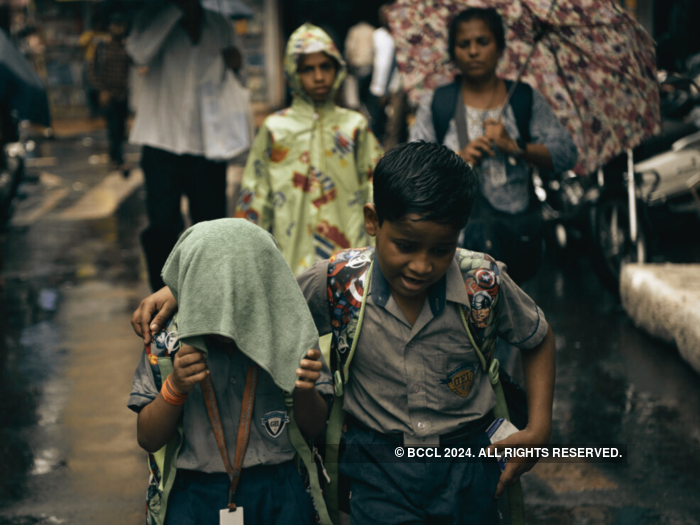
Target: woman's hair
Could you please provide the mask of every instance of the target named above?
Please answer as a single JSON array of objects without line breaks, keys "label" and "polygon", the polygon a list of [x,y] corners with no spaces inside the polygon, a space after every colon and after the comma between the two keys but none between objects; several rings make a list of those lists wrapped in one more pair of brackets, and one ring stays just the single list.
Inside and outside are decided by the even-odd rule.
[{"label": "woman's hair", "polygon": [[451,60],[455,62],[455,49],[457,33],[461,23],[470,21],[475,19],[483,21],[488,27],[494,37],[498,51],[502,51],[506,48],[503,20],[495,8],[467,8],[456,15],[451,22],[448,34],[448,50]]}]

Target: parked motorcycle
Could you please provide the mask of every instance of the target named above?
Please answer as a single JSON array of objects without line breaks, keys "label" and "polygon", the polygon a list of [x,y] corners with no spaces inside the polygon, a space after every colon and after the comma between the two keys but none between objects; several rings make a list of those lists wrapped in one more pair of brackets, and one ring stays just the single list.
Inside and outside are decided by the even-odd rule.
[{"label": "parked motorcycle", "polygon": [[627,262],[649,262],[655,250],[659,233],[669,224],[677,223],[682,215],[700,213],[700,198],[696,197],[700,192],[700,133],[694,124],[681,121],[696,106],[692,93],[693,81],[678,75],[666,75],[661,79],[662,111],[665,119],[662,133],[629,152],[614,159],[591,176],[581,176],[568,172],[555,179],[544,181],[535,179],[535,189],[543,205],[543,213],[548,222],[549,244],[560,257],[565,256],[576,244],[584,246],[600,279],[609,289],[617,294],[621,269]]}]

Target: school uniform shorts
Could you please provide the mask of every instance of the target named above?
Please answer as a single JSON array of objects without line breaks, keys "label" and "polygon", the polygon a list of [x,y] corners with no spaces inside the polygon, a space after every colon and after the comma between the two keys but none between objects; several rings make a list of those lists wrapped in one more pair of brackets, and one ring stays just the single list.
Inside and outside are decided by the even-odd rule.
[{"label": "school uniform shorts", "polygon": [[[352,525],[379,524],[422,525],[426,524],[453,525],[481,525],[498,524],[498,501],[494,497],[501,472],[495,460],[491,461],[461,459],[446,463],[428,459],[380,463],[375,456],[381,447],[383,458],[387,448],[397,446],[373,431],[349,425],[346,440],[346,448],[340,464],[340,472],[350,479],[350,515]],[[464,441],[473,446],[487,446],[491,443],[482,429]]]},{"label": "school uniform shorts", "polygon": [[[295,462],[291,461],[277,465],[252,467],[243,469],[235,495],[235,504],[244,508],[244,525],[286,525],[293,524],[308,525],[315,524],[315,511],[311,497],[305,488]],[[219,510],[227,508],[230,480],[226,473],[210,474],[194,471],[178,470],[169,499],[165,525],[219,525]]]}]

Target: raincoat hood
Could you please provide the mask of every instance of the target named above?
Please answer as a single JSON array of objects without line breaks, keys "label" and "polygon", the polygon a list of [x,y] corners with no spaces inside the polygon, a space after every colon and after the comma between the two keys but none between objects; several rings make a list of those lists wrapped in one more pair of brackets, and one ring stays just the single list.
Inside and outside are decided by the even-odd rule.
[{"label": "raincoat hood", "polygon": [[234,340],[239,350],[263,368],[283,391],[292,392],[296,378],[296,370],[302,357],[318,342],[318,333],[300,288],[271,234],[247,221],[239,219],[221,219],[198,223],[183,234],[171,253],[163,269],[163,278],[178,302],[178,336],[180,341],[207,353],[206,335],[217,334]]},{"label": "raincoat hood", "polygon": [[302,86],[300,77],[297,70],[298,62],[302,55],[323,52],[335,59],[339,66],[334,82],[328,97],[328,101],[334,100],[336,94],[347,74],[346,63],[336,46],[328,34],[320,28],[310,23],[306,23],[299,27],[291,36],[288,42],[285,54],[284,63],[285,74],[295,95],[312,104],[313,100],[307,95]]}]

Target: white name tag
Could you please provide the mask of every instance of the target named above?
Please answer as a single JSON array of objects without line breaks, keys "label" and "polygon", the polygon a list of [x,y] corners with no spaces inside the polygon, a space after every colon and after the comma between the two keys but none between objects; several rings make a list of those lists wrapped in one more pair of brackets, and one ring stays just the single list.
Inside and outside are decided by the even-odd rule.
[{"label": "white name tag", "polygon": [[227,509],[220,510],[220,525],[244,525],[243,511],[242,507],[238,506],[235,511],[231,512]]}]

